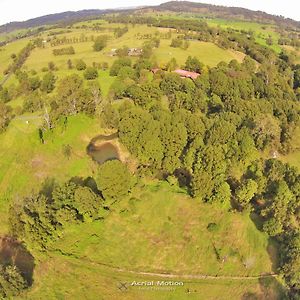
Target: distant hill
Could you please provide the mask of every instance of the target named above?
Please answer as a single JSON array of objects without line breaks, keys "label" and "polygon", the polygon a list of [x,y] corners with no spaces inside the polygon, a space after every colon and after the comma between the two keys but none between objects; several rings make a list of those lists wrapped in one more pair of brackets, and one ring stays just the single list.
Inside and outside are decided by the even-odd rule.
[{"label": "distant hill", "polygon": [[300,22],[280,16],[275,16],[259,11],[253,11],[248,9],[233,7],[228,7],[184,1],[170,1],[157,6],[140,8],[116,9],[103,10],[95,9],[76,11],[71,11],[53,14],[35,18],[21,22],[13,22],[0,26],[0,33],[8,33],[15,30],[22,29],[27,29],[35,27],[65,23],[71,23],[76,21],[92,19],[96,17],[99,17],[104,14],[126,12],[137,12],[141,13],[150,9],[153,11],[161,12],[165,11],[198,13],[210,17],[217,17],[229,19],[233,19],[253,21],[267,23],[274,23],[280,26],[287,26],[300,29]]},{"label": "distant hill", "polygon": [[[15,30],[22,29],[28,29],[34,27],[38,27],[47,25],[51,25],[63,23],[71,23],[77,21],[89,19],[94,19],[92,18],[98,17],[106,13],[110,13],[122,10],[109,10],[89,9],[91,10],[71,11],[47,15],[31,19],[21,22],[13,22],[0,26],[0,33],[7,33]],[[121,11],[126,11],[125,9]]]},{"label": "distant hill", "polygon": [[236,7],[230,7],[199,3],[192,2],[186,1],[172,1],[161,4],[154,9],[160,11],[167,11],[165,10],[176,12],[186,12],[197,13],[205,15],[223,18],[230,19],[240,19],[244,20],[260,22],[269,23],[275,23],[279,25],[289,26],[296,27],[300,29],[300,22],[281,16],[276,16],[260,11],[253,11],[248,9]]}]

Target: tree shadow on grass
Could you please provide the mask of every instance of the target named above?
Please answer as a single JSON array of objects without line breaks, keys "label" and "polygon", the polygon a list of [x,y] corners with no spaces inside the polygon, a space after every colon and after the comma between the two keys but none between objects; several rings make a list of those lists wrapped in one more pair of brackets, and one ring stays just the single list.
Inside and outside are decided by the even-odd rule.
[{"label": "tree shadow on grass", "polygon": [[241,298],[241,300],[267,300],[265,299],[274,300],[288,300],[287,291],[285,287],[275,278],[271,277],[267,277],[269,278],[263,278],[259,279],[259,285],[260,291],[250,291],[244,294]]}]

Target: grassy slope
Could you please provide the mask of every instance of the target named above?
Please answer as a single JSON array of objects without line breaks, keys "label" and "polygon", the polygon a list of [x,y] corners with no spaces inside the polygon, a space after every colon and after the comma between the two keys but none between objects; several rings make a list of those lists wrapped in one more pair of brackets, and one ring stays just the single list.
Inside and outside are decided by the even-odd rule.
[{"label": "grassy slope", "polygon": [[[271,271],[271,262],[266,249],[268,243],[266,235],[259,232],[247,216],[219,211],[209,205],[205,205],[189,198],[180,190],[172,188],[166,184],[159,186],[153,183],[149,186],[137,188],[134,193],[141,200],[134,204],[121,203],[106,220],[71,227],[64,232],[64,237],[53,245],[53,249],[47,257],[38,253],[34,254],[38,259],[35,274],[35,285],[22,299],[82,299],[152,299],[209,299],[239,299],[247,293],[255,293],[271,299],[279,298],[281,288],[275,279],[265,280],[252,279],[248,280],[216,279],[182,279],[180,274],[210,274],[242,276],[256,275]],[[184,286],[171,291],[140,290],[136,287],[131,287],[125,292],[120,292],[117,287],[119,282],[126,282],[150,280],[169,280],[171,279],[148,275],[132,274],[129,270],[163,273],[167,271],[179,274],[177,278],[171,280],[183,281]],[[238,253],[229,255],[225,263],[218,261],[211,245],[212,240],[222,250],[222,254],[236,247]],[[212,234],[206,230],[207,223],[213,220],[220,223],[220,229]],[[253,263],[248,270],[241,264],[242,256]],[[122,267],[123,271],[118,271],[108,266]],[[130,206],[130,211],[122,211]],[[193,292],[187,295],[187,289]],[[233,230],[238,235],[232,235]]]},{"label": "grassy slope", "polygon": [[[55,246],[67,253],[71,253],[79,257],[87,257],[97,262],[123,267],[127,269],[146,270],[152,272],[162,272],[167,271],[180,274],[195,274],[248,276],[272,272],[272,263],[266,250],[270,247],[267,236],[259,232],[248,216],[223,211],[218,207],[203,204],[171,189],[167,184],[158,183],[158,185],[137,189],[133,194],[139,200],[122,203],[104,222],[100,222],[72,227],[64,232],[64,237]],[[216,232],[212,233],[207,230],[207,224],[214,222],[220,225]],[[248,267],[243,266],[249,263]],[[80,226],[80,236],[78,234]],[[219,261],[217,255],[221,257]]]},{"label": "grassy slope", "polygon": [[280,299],[280,286],[275,280],[256,280],[238,281],[222,279],[220,280],[201,279],[183,280],[179,278],[173,280],[185,282],[183,287],[176,287],[172,291],[160,290],[141,290],[137,287],[129,286],[128,291],[120,291],[117,286],[121,283],[130,283],[134,281],[169,280],[160,277],[150,276],[136,275],[126,272],[116,272],[104,266],[89,262],[83,262],[75,258],[63,256],[59,254],[54,253],[47,260],[43,260],[36,268],[37,277],[34,287],[26,294],[16,298],[17,300],[26,299],[30,300],[47,299],[70,299],[79,300],[83,299],[90,300],[99,299],[112,300],[116,299],[121,300],[151,300],[155,299],[162,300],[182,300],[186,299],[199,300],[214,300],[241,299],[246,294],[256,294],[261,296],[261,299]]}]

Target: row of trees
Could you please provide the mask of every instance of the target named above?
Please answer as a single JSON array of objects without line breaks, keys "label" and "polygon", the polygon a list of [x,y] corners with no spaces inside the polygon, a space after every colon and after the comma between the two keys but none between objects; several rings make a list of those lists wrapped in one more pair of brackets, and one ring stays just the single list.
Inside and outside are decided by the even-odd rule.
[{"label": "row of trees", "polygon": [[71,46],[69,47],[57,49],[55,49],[54,48],[53,53],[55,56],[62,55],[71,55],[75,54],[75,49]]}]

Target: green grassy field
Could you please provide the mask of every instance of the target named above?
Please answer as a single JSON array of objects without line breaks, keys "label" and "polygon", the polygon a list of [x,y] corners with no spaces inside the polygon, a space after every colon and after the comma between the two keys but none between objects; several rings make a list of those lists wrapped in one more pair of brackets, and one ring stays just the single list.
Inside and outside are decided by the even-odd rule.
[{"label": "green grassy field", "polygon": [[[133,281],[167,281],[170,279],[153,276],[137,275],[124,271],[125,272],[116,271],[108,267],[90,262],[86,262],[82,263],[82,260],[54,253],[46,259],[42,259],[36,268],[37,278],[35,283],[35,287],[28,291],[28,293],[15,298],[18,299],[28,299],[32,300],[43,299],[72,299],[77,300],[84,299],[91,300],[95,299],[146,300],[158,299],[159,300],[183,300],[187,299],[198,300],[212,300],[243,299],[246,295],[259,296],[263,299],[280,299],[281,295],[281,289],[280,284],[273,279],[256,280],[256,279],[243,281],[226,279],[183,279],[179,277],[171,280],[183,282],[183,286],[174,287],[172,290],[163,289],[159,290],[154,290],[130,286]],[[120,283],[126,284],[127,290],[119,290]]]},{"label": "green grassy field", "polygon": [[[273,247],[268,241],[267,236],[259,232],[249,217],[227,212],[219,212],[219,207],[214,207],[193,200],[181,191],[173,191],[168,185],[158,182],[157,185],[143,186],[132,193],[135,198],[121,204],[105,221],[71,227],[64,232],[64,237],[54,247],[78,257],[87,257],[96,262],[122,267],[126,269],[145,270],[152,272],[171,272],[181,274],[196,274],[249,276],[272,272],[272,264],[267,250],[272,251]],[[215,221],[219,226],[213,234],[207,230],[207,225]]]},{"label": "green grassy field", "polygon": [[[70,58],[75,61],[82,58],[87,64],[92,64],[92,62],[101,62],[105,61],[110,64],[117,58],[106,55],[112,48],[120,48],[124,46],[133,47],[141,47],[145,40],[135,38],[137,34],[154,34],[159,30],[164,31],[164,29],[157,29],[149,27],[145,25],[137,25],[134,27],[130,27],[129,32],[125,34],[120,38],[114,40],[112,32],[100,33],[98,35],[106,34],[110,35],[111,37],[106,48],[100,52],[94,52],[92,48],[93,42],[85,42],[73,44],[76,54],[71,56]],[[196,55],[205,64],[213,66],[223,60],[228,61],[234,58],[242,59],[243,57],[240,53],[236,53],[219,48],[211,43],[197,42],[192,42],[190,48],[186,51],[169,47],[171,40],[161,40],[161,46],[153,52],[157,58],[158,63],[165,63],[173,57],[177,59],[179,63],[183,63],[186,59],[187,55]],[[48,43],[44,49],[35,49],[25,65],[28,70],[34,69],[39,72],[42,67],[47,67],[49,61],[53,61],[60,70],[64,70],[68,67],[66,63],[69,56],[54,56],[52,52],[54,48],[66,47],[67,46],[51,47]],[[95,32],[89,30],[75,29],[74,32],[66,34],[58,35],[58,37],[78,37],[83,33],[86,35],[97,35]],[[122,24],[114,24],[116,28],[117,26],[124,27]]]},{"label": "green grassy field", "polygon": [[[0,164],[0,205],[1,217],[0,226],[2,233],[7,232],[7,211],[11,200],[39,189],[44,180],[54,177],[58,180],[66,180],[74,176],[87,176],[91,173],[90,160],[86,153],[86,148],[91,138],[99,132],[100,126],[94,121],[84,116],[74,118],[70,118],[67,132],[63,132],[61,128],[55,130],[47,137],[45,145],[40,143],[38,135],[38,128],[43,120],[36,115],[31,115],[27,114],[13,120],[6,132],[0,135],[1,139],[0,152],[1,159]],[[63,154],[63,146],[69,144],[72,148],[72,159],[68,160]],[[27,125],[26,121],[30,122]]]}]

